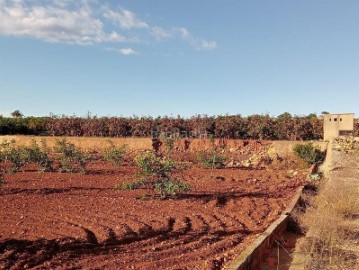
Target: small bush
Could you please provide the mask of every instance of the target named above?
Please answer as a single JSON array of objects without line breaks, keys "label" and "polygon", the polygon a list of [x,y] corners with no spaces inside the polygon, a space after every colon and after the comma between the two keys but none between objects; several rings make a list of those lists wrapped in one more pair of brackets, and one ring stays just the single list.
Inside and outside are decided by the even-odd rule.
[{"label": "small bush", "polygon": [[191,187],[186,183],[173,178],[171,174],[175,170],[176,164],[175,162],[169,159],[163,159],[153,153],[146,153],[136,157],[135,161],[137,165],[141,170],[139,174],[140,179],[134,182],[130,183],[126,183],[117,186],[117,189],[127,189],[132,190],[137,189],[143,186],[147,186],[151,189],[160,193],[160,197],[164,199],[182,192],[187,192]]},{"label": "small bush", "polygon": [[138,181],[130,182],[119,184],[115,187],[115,190],[134,190],[139,188],[144,184],[143,181],[139,180]]},{"label": "small bush", "polygon": [[13,173],[17,172],[20,168],[26,164],[26,160],[24,156],[24,148],[15,146],[15,140],[8,141],[6,140],[0,144],[0,160],[3,161],[7,161],[11,162],[11,166],[8,170],[9,173]]},{"label": "small bush", "polygon": [[155,190],[159,191],[162,197],[173,196],[181,192],[183,192],[188,191],[190,187],[188,183],[180,181],[176,181],[170,180],[172,181],[162,181],[158,183],[155,184]]},{"label": "small bush", "polygon": [[166,137],[163,139],[163,143],[167,151],[167,155],[171,155],[170,154],[172,151],[174,147],[175,141],[175,139],[173,138]]},{"label": "small bush", "polygon": [[59,171],[61,172],[65,171],[70,173],[74,172],[74,167],[73,169],[72,163],[74,163],[78,165],[79,166],[82,173],[86,173],[86,169],[85,167],[88,160],[88,158],[84,153],[80,147],[76,147],[74,144],[69,142],[65,139],[60,139],[62,140],[57,140],[54,149],[56,152],[60,154],[60,166]]},{"label": "small bush", "polygon": [[311,143],[307,143],[305,144],[296,144],[293,149],[294,154],[309,164],[320,164],[324,161],[325,155],[325,153],[320,150],[320,149],[316,147]]},{"label": "small bush", "polygon": [[226,159],[226,158],[219,154],[215,152],[210,153],[206,152],[200,152],[197,157],[197,160],[202,164],[203,168],[208,169],[224,168],[224,163]]},{"label": "small bush", "polygon": [[153,175],[157,175],[160,177],[164,177],[168,176],[171,171],[175,168],[175,162],[169,159],[162,159],[158,156],[154,154],[149,152],[138,156],[135,158],[135,162],[137,166],[141,169],[141,174],[145,176]]},{"label": "small bush", "polygon": [[109,145],[103,152],[103,156],[105,161],[107,161],[111,162],[116,166],[120,166],[124,158],[124,156],[126,153],[127,146],[125,145],[122,146],[117,148],[113,143],[111,140],[109,140],[107,141]]},{"label": "small bush", "polygon": [[24,147],[23,149],[23,153],[24,159],[26,163],[34,163],[38,164],[42,168],[39,170],[43,172],[46,171],[52,171],[52,162],[49,156],[49,151],[45,140],[42,140],[41,143],[42,144],[41,149],[39,146],[34,139],[29,147]]}]

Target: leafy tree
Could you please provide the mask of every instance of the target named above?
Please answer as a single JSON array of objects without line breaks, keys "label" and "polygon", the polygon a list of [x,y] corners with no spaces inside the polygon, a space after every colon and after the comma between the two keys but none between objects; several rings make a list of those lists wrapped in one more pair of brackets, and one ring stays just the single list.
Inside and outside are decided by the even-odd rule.
[{"label": "leafy tree", "polygon": [[274,123],[275,123],[274,119],[269,116],[268,114],[264,115],[260,115],[256,114],[258,115],[253,115],[248,117],[248,126],[247,124],[248,132],[248,137],[252,139],[263,140],[265,140],[276,139],[275,134],[275,128]]},{"label": "leafy tree", "polygon": [[223,116],[220,116],[216,117],[215,122],[215,128],[214,133],[216,137],[221,138],[244,138],[246,133],[247,133],[246,121],[240,116],[242,115],[227,115]]},{"label": "leafy tree", "polygon": [[275,118],[268,115],[253,115],[246,117],[241,117],[241,115],[224,115],[219,116],[197,115],[190,118],[172,117],[167,117],[169,116],[153,118],[149,116],[116,117],[98,117],[89,115],[83,118],[75,116],[61,116],[51,115],[51,117],[0,117],[0,135],[14,134],[35,135],[68,136],[114,137],[151,137],[155,130],[158,134],[165,133],[173,138],[177,138],[184,135],[191,137],[207,137],[211,134],[218,138],[260,139],[265,140],[313,140],[322,138],[323,134],[323,119],[317,117],[314,113],[307,116],[293,116],[288,113],[284,113]]},{"label": "leafy tree", "polygon": [[291,114],[287,112],[285,112],[277,117],[276,121],[275,136],[280,140],[295,140],[295,122]]},{"label": "leafy tree", "polygon": [[17,110],[13,111],[10,115],[15,118],[20,118],[24,116],[21,112],[20,110]]}]

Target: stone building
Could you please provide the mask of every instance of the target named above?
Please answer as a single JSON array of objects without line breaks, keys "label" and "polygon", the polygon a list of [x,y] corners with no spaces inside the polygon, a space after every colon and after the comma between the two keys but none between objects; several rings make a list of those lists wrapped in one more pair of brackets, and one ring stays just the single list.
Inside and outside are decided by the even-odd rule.
[{"label": "stone building", "polygon": [[324,125],[324,140],[330,140],[337,137],[342,136],[344,136],[353,135],[354,131],[354,113],[343,113],[339,114],[327,114],[323,115]]}]

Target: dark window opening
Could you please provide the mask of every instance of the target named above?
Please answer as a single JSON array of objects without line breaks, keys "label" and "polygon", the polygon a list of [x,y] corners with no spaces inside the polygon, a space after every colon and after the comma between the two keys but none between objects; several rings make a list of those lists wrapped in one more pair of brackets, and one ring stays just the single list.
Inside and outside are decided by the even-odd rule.
[{"label": "dark window opening", "polygon": [[337,118],[334,118],[335,123],[337,120]]},{"label": "dark window opening", "polygon": [[342,118],[340,118],[340,121],[342,121]]},{"label": "dark window opening", "polygon": [[353,131],[351,130],[339,130],[339,136],[352,136],[353,135]]}]

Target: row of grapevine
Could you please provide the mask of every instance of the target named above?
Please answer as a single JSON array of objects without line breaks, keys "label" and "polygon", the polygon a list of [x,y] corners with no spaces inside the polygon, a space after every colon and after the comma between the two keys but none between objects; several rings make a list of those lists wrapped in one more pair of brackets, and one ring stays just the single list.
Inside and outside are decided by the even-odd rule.
[{"label": "row of grapevine", "polygon": [[[135,116],[131,117],[81,117],[73,116],[31,117],[22,117],[12,118],[0,116],[0,135],[16,134],[31,135],[68,136],[109,137],[149,137],[160,134],[175,135],[183,137],[199,137],[211,134],[218,138],[258,139],[271,140],[312,140],[321,139],[323,135],[323,119],[313,114],[306,116],[293,116],[287,112],[276,117],[272,117],[268,115],[253,115],[246,117],[235,115],[216,116],[198,115],[189,118],[175,117],[139,117]],[[359,134],[359,123],[356,121],[356,134]]]}]

